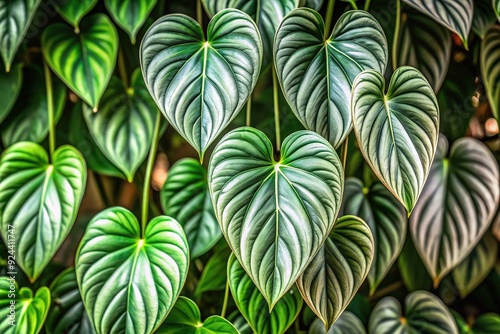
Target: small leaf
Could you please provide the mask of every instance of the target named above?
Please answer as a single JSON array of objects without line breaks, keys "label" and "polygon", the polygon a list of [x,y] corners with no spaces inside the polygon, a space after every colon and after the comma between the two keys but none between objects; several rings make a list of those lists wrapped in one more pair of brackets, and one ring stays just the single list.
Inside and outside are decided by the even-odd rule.
[{"label": "small leaf", "polygon": [[360,150],[373,171],[383,183],[405,207],[410,214],[421,192],[430,169],[438,141],[439,115],[437,100],[431,87],[419,71],[411,67],[400,67],[393,74],[386,95],[385,93],[385,81],[381,74],[371,70],[362,72],[356,79],[353,85],[353,94],[351,108],[353,116],[354,129]]},{"label": "small leaf", "polygon": [[496,314],[490,313],[484,314],[475,319],[472,325],[467,324],[465,320],[461,317],[462,316],[453,310],[452,313],[458,326],[460,334],[498,334],[500,327],[500,316]]},{"label": "small leaf", "polygon": [[474,0],[474,13],[472,27],[474,31],[483,40],[486,34],[490,27],[492,27],[496,22],[496,18],[495,13],[492,9],[492,0]]},{"label": "small leaf", "polygon": [[97,4],[98,0],[85,0],[71,1],[67,0],[62,2],[58,1],[56,8],[58,12],[66,21],[72,25],[78,30],[80,21],[87,13],[91,11],[93,7]]},{"label": "small leaf", "polygon": [[36,280],[59,248],[73,226],[86,185],[86,167],[84,159],[76,149],[70,146],[61,146],[54,153],[51,165],[47,153],[40,145],[29,142],[20,142],[10,147],[3,152],[0,161],[0,224],[3,240],[7,242],[11,225],[15,228],[14,235],[16,242],[16,262],[32,282]]},{"label": "small leaf", "polygon": [[196,286],[195,296],[200,296],[203,292],[212,291],[217,291],[224,290],[226,283],[227,279],[226,275],[220,273],[225,271],[227,267],[227,263],[230,255],[231,255],[231,251],[228,247],[224,247],[219,250],[209,259],[204,268],[201,276]]},{"label": "small leaf", "polygon": [[[361,320],[352,313],[348,311],[344,311],[337,320],[330,328],[326,334],[366,334],[365,328]],[[321,320],[318,318],[315,319],[310,328],[308,334],[325,334],[325,327]]]},{"label": "small leaf", "polygon": [[269,304],[271,310],[276,303],[292,286],[298,277],[312,260],[331,230],[337,217],[342,196],[343,184],[343,171],[337,154],[327,141],[311,131],[297,131],[284,140],[279,161],[274,161],[272,144],[262,132],[256,129],[245,127],[232,131],[223,138],[214,150],[209,166],[208,176],[211,195],[218,221],[229,245]]},{"label": "small leaf", "polygon": [[259,291],[234,255],[229,258],[228,265],[228,275],[231,292],[238,308],[255,333],[264,334],[283,334],[292,324],[300,312],[303,303],[302,298],[296,289],[292,289],[285,294],[276,304],[270,313],[265,297]]},{"label": "small leaf", "polygon": [[497,25],[491,28],[487,33],[481,44],[481,56],[480,60],[482,77],[490,105],[494,115],[498,121],[500,118],[500,69],[497,65],[500,60],[500,26]]},{"label": "small leaf", "polygon": [[373,237],[367,224],[358,217],[350,216],[344,216],[338,220],[322,247],[313,260],[296,282],[299,290],[307,304],[323,322],[325,328],[330,328],[348,305],[367,276],[373,259],[374,249]]},{"label": "small leaf", "polygon": [[132,212],[120,207],[113,207],[99,213],[89,223],[76,255],[75,264],[77,279],[84,304],[95,330],[98,334],[116,332],[153,333],[162,323],[173,306],[181,290],[187,275],[189,260],[189,250],[182,227],[170,217],[160,216],[153,219],[147,225],[144,238],[140,237],[139,224]]},{"label": "small leaf", "polygon": [[0,105],[0,124],[5,119],[11,110],[14,105],[21,90],[23,80],[22,73],[22,64],[15,64],[11,71],[7,73],[0,69],[0,90],[2,93],[2,102]]},{"label": "small leaf", "polygon": [[175,163],[169,171],[167,180],[161,190],[160,197],[162,208],[165,214],[174,218],[182,225],[187,237],[190,248],[190,252],[192,259],[199,257],[211,249],[222,236],[221,230],[215,216],[213,205],[208,190],[208,186],[206,172],[203,166],[197,160],[190,158],[185,158]]}]

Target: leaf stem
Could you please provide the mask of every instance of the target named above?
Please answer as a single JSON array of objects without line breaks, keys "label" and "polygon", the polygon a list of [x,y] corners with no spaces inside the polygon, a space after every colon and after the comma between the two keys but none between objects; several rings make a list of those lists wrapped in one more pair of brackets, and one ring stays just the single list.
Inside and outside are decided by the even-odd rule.
[{"label": "leaf stem", "polygon": [[158,145],[160,128],[160,122],[161,116],[160,111],[157,111],[157,115],[149,154],[143,186],[142,201],[142,208],[141,215],[142,213],[141,222],[141,238],[143,238],[145,234],[145,229],[148,219],[149,200],[150,190],[151,176],[156,154],[157,149]]},{"label": "leaf stem", "polygon": [[273,82],[273,94],[274,108],[275,124],[276,140],[276,144],[277,152],[281,152],[281,135],[280,124],[279,103],[279,92],[278,81],[276,73],[274,66],[272,70]]},{"label": "leaf stem", "polygon": [[53,104],[53,92],[51,72],[46,62],[44,60],[44,69],[47,100],[48,121],[49,129],[49,149],[50,159],[53,163],[53,157],[55,149],[55,128]]},{"label": "leaf stem", "polygon": [[392,55],[392,63],[393,71],[395,71],[397,67],[397,53],[399,34],[400,25],[401,17],[401,7],[400,0],[396,0],[396,20],[394,34],[393,38]]},{"label": "leaf stem", "polygon": [[118,64],[120,76],[125,87],[128,88],[129,88],[128,77],[126,69],[125,61],[124,57],[123,50],[122,48],[119,49],[118,58]]},{"label": "leaf stem", "polygon": [[226,280],[226,284],[224,298],[221,314],[221,318],[222,316],[224,319],[227,310],[229,295],[229,279],[227,276]]},{"label": "leaf stem", "polygon": [[111,206],[111,204],[108,198],[105,186],[104,185],[102,180],[101,175],[98,174],[94,172],[93,174],[96,185],[99,193],[104,205],[106,208]]},{"label": "leaf stem", "polygon": [[385,287],[384,288],[379,290],[375,293],[368,297],[368,301],[372,301],[385,296],[394,291],[404,286],[403,282],[402,281],[398,281],[394,283]]},{"label": "leaf stem", "polygon": [[351,5],[354,10],[358,10],[358,7],[355,1],[357,0],[349,0],[349,1]]},{"label": "leaf stem", "polygon": [[197,21],[201,28],[202,26],[203,28],[203,16],[201,0],[197,0],[196,3],[196,13]]},{"label": "leaf stem", "polygon": [[252,103],[251,98],[251,94],[247,102],[246,111],[246,126],[248,126],[249,127],[251,123],[251,107]]},{"label": "leaf stem", "polygon": [[325,16],[326,20],[325,27],[325,34],[324,38],[327,39],[329,38],[330,34],[331,24],[332,22],[333,12],[335,4],[335,0],[329,0],[326,13]]},{"label": "leaf stem", "polygon": [[365,12],[366,11],[369,11],[369,7],[370,7],[371,0],[366,0],[364,7]]},{"label": "leaf stem", "polygon": [[344,141],[342,145],[342,151],[341,149],[342,155],[342,166],[345,172],[346,169],[346,167],[348,151],[349,138],[347,137]]}]

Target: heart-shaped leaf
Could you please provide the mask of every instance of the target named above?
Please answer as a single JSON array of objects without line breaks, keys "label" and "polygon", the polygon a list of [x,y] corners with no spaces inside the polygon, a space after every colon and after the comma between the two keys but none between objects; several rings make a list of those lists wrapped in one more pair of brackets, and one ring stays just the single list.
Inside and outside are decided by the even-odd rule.
[{"label": "heart-shaped leaf", "polygon": [[421,73],[414,68],[405,66],[397,69],[392,76],[387,93],[385,93],[385,81],[381,74],[371,70],[365,71],[358,76],[353,84],[352,110],[354,129],[360,150],[373,171],[383,183],[405,207],[410,214],[420,194],[430,169],[438,141],[439,115],[437,100],[431,87]]},{"label": "heart-shaped leaf", "polygon": [[269,311],[266,300],[257,288],[234,255],[231,255],[228,262],[228,275],[231,292],[238,308],[255,333],[264,334],[283,334],[292,324],[300,312],[303,302],[302,298],[296,289],[292,289],[283,296],[275,305],[272,311]]},{"label": "heart-shaped leaf", "polygon": [[497,21],[495,13],[492,9],[492,0],[474,0],[474,15],[473,17],[472,28],[481,39],[483,39],[486,33],[492,25],[493,26]]},{"label": "heart-shaped leaf", "polygon": [[98,147],[113,164],[120,169],[131,183],[137,170],[148,154],[151,144],[158,110],[145,85],[139,69],[136,69],[132,75],[130,88],[125,87],[122,81],[116,77],[112,78],[101,100],[99,111],[95,113],[89,106],[83,104],[83,114],[89,130]]},{"label": "heart-shaped leaf", "polygon": [[241,10],[247,13],[256,23],[262,37],[264,55],[263,58],[263,65],[266,66],[272,62],[272,55],[273,43],[276,31],[280,23],[288,13],[299,6],[299,0],[221,0],[202,0],[207,13],[211,16],[227,8],[233,8]]},{"label": "heart-shaped leaf", "polygon": [[79,291],[74,268],[70,267],[57,276],[50,286],[52,305],[46,319],[45,328],[48,334],[70,333],[73,334],[93,334],[95,332],[85,310]]},{"label": "heart-shaped leaf", "polygon": [[291,12],[282,22],[277,32],[274,47],[274,53],[277,75],[286,98],[294,113],[306,129],[312,130],[323,136],[335,147],[339,146],[350,132],[352,125],[350,105],[352,83],[357,75],[365,69],[372,69],[384,73],[388,57],[387,44],[382,28],[370,14],[364,11],[348,11],[337,22],[330,37],[325,40],[323,19],[320,14],[310,8],[300,8]]},{"label": "heart-shaped leaf", "polygon": [[259,77],[262,55],[262,43],[256,25],[247,14],[235,9],[228,9],[220,12],[213,17],[208,26],[206,41],[200,25],[192,18],[179,14],[168,15],[161,18],[152,25],[146,34],[141,45],[141,66],[147,87],[162,112],[173,127],[198,151],[201,161],[207,148],[238,113],[250,95]]},{"label": "heart-shaped leaf", "polygon": [[343,189],[343,171],[337,154],[328,142],[320,136],[310,131],[297,131],[284,140],[279,161],[274,161],[272,144],[261,131],[247,127],[237,129],[226,135],[217,146],[212,154],[208,172],[209,185],[216,216],[221,226],[222,231],[234,253],[272,308],[276,303],[291,287],[317,253],[335,223],[340,206]]},{"label": "heart-shaped leaf", "polygon": [[358,217],[350,216],[344,216],[338,220],[322,247],[296,283],[304,299],[314,313],[323,321],[325,328],[330,328],[348,305],[368,274],[374,256],[374,241],[368,225]]},{"label": "heart-shaped leaf", "polygon": [[123,29],[125,30],[130,37],[132,44],[135,44],[137,33],[144,23],[157,1],[155,0],[144,0],[140,1],[132,0],[105,0],[104,2],[107,9],[116,23]]},{"label": "heart-shaped leaf", "polygon": [[44,29],[41,39],[44,58],[55,73],[62,79],[65,84],[96,111],[100,100],[104,92],[114,70],[118,48],[118,36],[115,28],[107,16],[103,14],[95,14],[85,18],[81,22],[79,32],[75,33],[71,27],[62,23],[53,24]]},{"label": "heart-shaped leaf", "polygon": [[6,71],[9,72],[14,57],[30,25],[32,19],[41,1],[42,0],[17,0],[13,1],[0,1],[0,54],[6,67]]},{"label": "heart-shaped leaf", "polygon": [[24,287],[19,290],[15,279],[10,279],[10,277],[0,277],[0,332],[6,334],[38,334],[42,328],[50,306],[50,290],[46,287],[42,287],[36,291],[35,296],[30,288]]},{"label": "heart-shaped leaf", "polygon": [[76,255],[75,264],[77,280],[85,307],[97,333],[121,332],[152,333],[159,327],[173,306],[181,290],[187,275],[189,260],[188,244],[181,226],[172,218],[164,216],[157,217],[150,221],[146,227],[145,236],[141,238],[139,224],[135,216],[129,210],[119,207],[112,207],[98,214],[89,223]]},{"label": "heart-shaped leaf", "polygon": [[215,315],[208,318],[202,323],[199,307],[192,300],[181,296],[176,302],[174,307],[165,321],[156,333],[159,334],[239,334],[238,330],[228,321],[222,317]]},{"label": "heart-shaped leaf", "polygon": [[[348,311],[344,311],[336,321],[330,328],[326,333],[327,334],[367,334],[364,326],[360,319],[355,315]],[[325,334],[325,328],[323,322],[317,317],[311,325],[308,334]]]},{"label": "heart-shaped leaf", "polygon": [[231,251],[228,247],[224,247],[218,251],[209,259],[204,268],[201,276],[196,286],[195,296],[199,297],[203,292],[210,291],[217,291],[224,290],[226,283],[227,279],[226,275],[220,274],[226,270],[229,257],[231,255]]},{"label": "heart-shaped leaf", "polygon": [[22,83],[23,79],[22,74],[22,64],[17,64],[8,73],[1,70],[0,73],[0,91],[4,93],[2,93],[2,102],[0,105],[0,124],[4,119],[9,113],[14,105],[21,90]]},{"label": "heart-shaped leaf", "polygon": [[459,1],[453,0],[402,0],[407,4],[417,9],[423,13],[429,16],[445,27],[458,34],[464,44],[465,48],[468,48],[468,36],[472,25],[474,8],[473,0],[463,0]]},{"label": "heart-shaped leaf", "polygon": [[405,312],[403,316],[400,303],[394,297],[387,297],[383,299],[375,306],[370,317],[369,324],[369,334],[376,334],[399,333],[449,333],[458,334],[458,330],[452,315],[449,310],[439,298],[429,292],[423,291],[418,291],[410,294],[406,297],[405,304]]},{"label": "heart-shaped leaf", "polygon": [[457,312],[451,311],[454,317],[458,327],[460,334],[497,334],[500,328],[500,316],[496,314],[490,313],[484,314],[480,316],[474,320],[473,324],[468,324]]},{"label": "heart-shaped leaf", "polygon": [[344,199],[341,210],[342,214],[347,214],[357,216],[364,220],[368,225],[372,232],[375,245],[373,262],[368,275],[368,279],[370,286],[370,294],[372,295],[397,258],[403,246],[406,234],[407,218],[403,207],[382,184],[378,182],[374,183],[369,187],[365,187],[359,179],[353,178],[348,178],[345,183]]},{"label": "heart-shaped leaf", "polygon": [[0,160],[0,224],[2,237],[6,243],[13,234],[16,241],[17,264],[26,274],[31,281],[35,280],[50,261],[66,237],[73,226],[86,185],[86,167],[84,159],[76,149],[70,146],[61,146],[55,151],[50,164],[47,153],[40,145],[30,142],[20,142],[10,147],[4,151]]},{"label": "heart-shaped leaf", "polygon": [[493,219],[499,201],[500,191],[499,169],[494,157],[487,147],[479,141],[472,138],[463,138],[455,141],[447,158],[449,145],[445,137],[441,136],[432,168],[420,199],[410,219],[410,228],[415,246],[434,281],[435,288],[439,284],[440,280],[463,259],[464,259],[480,239]]},{"label": "heart-shaped leaf", "polygon": [[481,56],[480,60],[481,64],[481,72],[486,91],[493,113],[498,120],[500,120],[500,67],[497,65],[500,60],[500,26],[497,25],[491,28],[487,33],[481,44]]},{"label": "heart-shaped leaf", "polygon": [[97,4],[98,0],[88,0],[70,1],[66,0],[59,3],[59,0],[56,8],[58,12],[66,21],[72,25],[79,31],[79,24],[81,19]]}]

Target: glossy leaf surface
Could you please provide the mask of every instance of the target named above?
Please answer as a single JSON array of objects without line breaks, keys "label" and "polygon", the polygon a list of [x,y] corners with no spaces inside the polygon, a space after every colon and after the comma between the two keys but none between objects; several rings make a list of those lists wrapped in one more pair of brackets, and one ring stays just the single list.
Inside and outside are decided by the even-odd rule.
[{"label": "glossy leaf surface", "polygon": [[9,113],[14,105],[21,90],[22,84],[22,67],[20,64],[14,66],[9,73],[4,72],[3,69],[0,72],[0,91],[4,94],[2,97],[3,101],[0,105],[0,124]]},{"label": "glossy leaf surface", "polygon": [[481,56],[480,60],[481,64],[481,72],[486,91],[494,116],[499,120],[500,118],[500,67],[497,65],[500,60],[500,26],[497,25],[491,28],[487,33],[481,44]]},{"label": "glossy leaf surface", "polygon": [[79,30],[79,24],[81,19],[97,4],[98,0],[85,0],[71,1],[67,0],[65,1],[60,1],[56,7],[58,12],[65,20]]},{"label": "glossy leaf surface", "polygon": [[195,296],[200,296],[203,292],[212,291],[221,291],[225,289],[227,279],[227,275],[225,273],[227,267],[227,263],[230,255],[231,255],[231,250],[227,247],[225,247],[214,253],[207,262],[204,268],[201,276],[197,284],[195,292]]},{"label": "glossy leaf surface", "polygon": [[[364,326],[360,319],[355,315],[348,311],[344,311],[337,320],[330,328],[326,333],[327,334],[367,334]],[[308,334],[325,334],[325,328],[325,326],[319,318],[314,320],[309,329]]]},{"label": "glossy leaf surface", "polygon": [[488,313],[482,315],[475,319],[473,324],[469,325],[457,312],[453,312],[460,334],[496,334],[500,328],[500,317],[498,314]]},{"label": "glossy leaf surface", "polygon": [[144,23],[158,0],[143,0],[139,1],[135,0],[105,0],[104,2],[108,11],[118,26],[125,30],[130,37],[132,44],[135,44],[137,33]]}]

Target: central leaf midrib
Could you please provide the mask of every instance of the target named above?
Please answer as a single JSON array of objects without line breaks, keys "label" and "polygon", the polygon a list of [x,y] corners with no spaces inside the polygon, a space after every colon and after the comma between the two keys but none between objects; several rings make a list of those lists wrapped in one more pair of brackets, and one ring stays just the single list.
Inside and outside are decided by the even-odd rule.
[{"label": "central leaf midrib", "polygon": [[[32,246],[36,248],[36,244],[42,241],[41,232],[42,228],[40,227],[43,217],[43,213],[45,200],[47,195],[48,187],[52,174],[54,171],[54,165],[49,164],[45,172],[46,175],[44,181],[42,188],[42,193],[41,193],[37,218],[37,232],[35,245]],[[32,274],[35,275],[36,271],[35,267],[37,267],[36,262],[38,261],[34,261],[34,266]],[[35,257],[36,252],[32,255]]]},{"label": "central leaf midrib", "polygon": [[[85,77],[87,82],[88,88],[89,86],[88,92],[90,95],[92,101],[91,102],[93,103],[98,101],[94,101],[95,98],[94,93],[94,86],[92,82],[92,75],[89,70],[90,66],[88,53],[84,43],[84,34],[85,33],[81,32],[78,35],[78,40],[82,53],[82,61],[85,73]],[[94,104],[92,107],[95,108]]]},{"label": "central leaf midrib", "polygon": [[[137,242],[129,247],[136,247],[136,250],[134,255],[133,262],[129,278],[129,281],[127,287],[127,296],[126,311],[128,314],[129,310],[128,306],[131,300],[131,294],[133,282],[133,280],[136,268],[138,261],[139,254],[141,253],[142,249],[146,247],[146,238],[142,239],[137,239]],[[138,244],[140,242],[143,241],[143,243],[140,248]],[[146,320],[145,327],[147,328],[148,324]],[[146,258],[148,254],[144,251]],[[148,261],[149,263],[149,258]],[[156,283],[155,286],[156,288]]]}]

